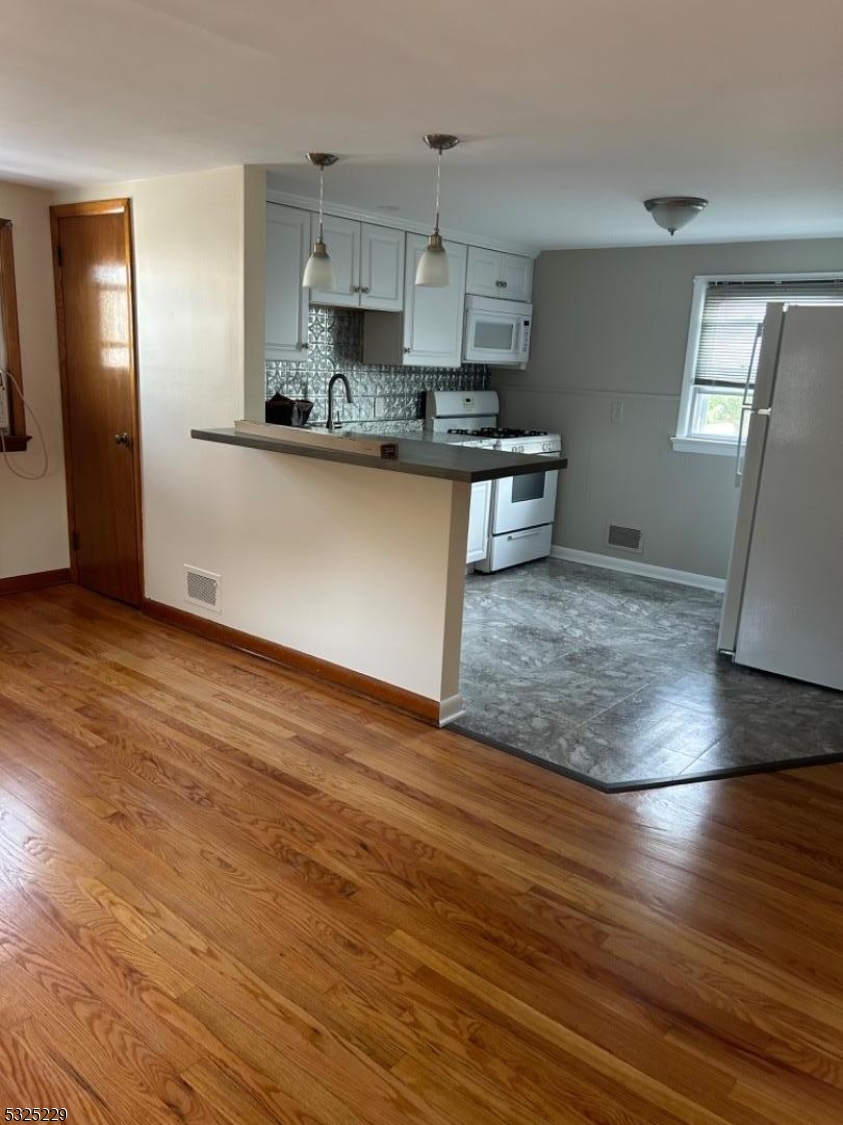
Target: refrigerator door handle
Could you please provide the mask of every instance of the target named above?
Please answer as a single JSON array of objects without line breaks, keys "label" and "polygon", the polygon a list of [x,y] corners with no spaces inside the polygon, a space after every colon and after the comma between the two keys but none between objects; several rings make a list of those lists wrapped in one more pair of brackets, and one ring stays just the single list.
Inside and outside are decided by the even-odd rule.
[{"label": "refrigerator door handle", "polygon": [[743,392],[738,436],[737,441],[735,469],[735,487],[740,488],[743,476],[744,428],[744,418],[746,413],[753,412],[753,406],[747,401],[750,391],[753,387],[752,379],[755,360],[763,332],[763,322],[757,326],[756,334],[754,339]]}]

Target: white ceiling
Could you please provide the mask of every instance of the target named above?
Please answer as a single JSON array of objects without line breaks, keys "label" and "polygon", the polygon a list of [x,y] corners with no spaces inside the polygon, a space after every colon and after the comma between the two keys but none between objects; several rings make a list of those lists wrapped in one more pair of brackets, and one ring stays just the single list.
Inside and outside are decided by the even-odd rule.
[{"label": "white ceiling", "polygon": [[234,163],[269,164],[292,193],[312,194],[316,179],[301,155],[307,148],[334,151],[344,158],[327,180],[327,198],[367,210],[393,205],[402,219],[429,220],[434,165],[419,136],[426,131],[457,132],[465,143],[444,159],[443,226],[535,247],[661,243],[667,239],[640,205],[651,194],[706,195],[712,204],[676,241],[702,241],[843,235],[843,0],[582,0],[577,4],[548,0],[299,0],[1,0],[0,177],[55,184],[143,178]]}]

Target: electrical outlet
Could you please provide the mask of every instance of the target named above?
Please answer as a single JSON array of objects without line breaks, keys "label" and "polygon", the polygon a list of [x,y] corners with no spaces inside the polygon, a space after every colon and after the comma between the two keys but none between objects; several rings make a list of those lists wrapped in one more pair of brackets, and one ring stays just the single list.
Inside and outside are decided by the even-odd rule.
[{"label": "electrical outlet", "polygon": [[624,412],[624,404],[622,400],[616,400],[611,401],[610,416],[611,424],[618,425],[623,422]]}]

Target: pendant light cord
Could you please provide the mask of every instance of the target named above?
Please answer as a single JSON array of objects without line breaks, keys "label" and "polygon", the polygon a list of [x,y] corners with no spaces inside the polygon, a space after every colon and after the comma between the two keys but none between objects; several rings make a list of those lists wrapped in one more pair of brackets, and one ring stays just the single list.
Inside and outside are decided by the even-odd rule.
[{"label": "pendant light cord", "polygon": [[324,190],[324,165],[320,165],[320,185],[319,208],[319,240],[320,242],[324,241],[323,236],[323,212]]},{"label": "pendant light cord", "polygon": [[435,210],[434,233],[439,234],[440,205],[441,171],[442,148],[438,148],[437,165],[436,193]]}]

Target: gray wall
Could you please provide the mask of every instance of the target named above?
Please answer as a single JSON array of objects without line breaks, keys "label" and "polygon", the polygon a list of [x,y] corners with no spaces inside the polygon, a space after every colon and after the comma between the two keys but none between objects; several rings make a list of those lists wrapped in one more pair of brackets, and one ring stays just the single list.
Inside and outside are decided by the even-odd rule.
[{"label": "gray wall", "polygon": [[[843,270],[843,239],[824,240],[562,251],[545,252],[537,259],[534,288],[534,331],[529,368],[524,372],[494,371],[492,384],[501,392],[504,423],[561,432],[570,464],[563,476],[554,541],[557,545],[725,578],[737,504],[733,460],[727,457],[673,452],[669,439],[676,432],[694,275]],[[630,555],[605,546],[608,522],[644,529],[644,555]],[[613,401],[623,403],[623,423],[610,422]]]}]

